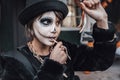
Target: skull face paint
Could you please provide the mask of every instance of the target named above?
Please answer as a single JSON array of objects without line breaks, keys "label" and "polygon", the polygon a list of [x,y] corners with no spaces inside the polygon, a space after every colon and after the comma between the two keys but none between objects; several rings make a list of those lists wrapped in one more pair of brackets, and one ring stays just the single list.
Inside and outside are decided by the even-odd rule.
[{"label": "skull face paint", "polygon": [[59,20],[56,16],[54,12],[52,11],[44,13],[40,18],[40,16],[36,18],[34,22],[33,23],[33,30],[35,34],[35,36],[39,41],[41,43],[45,45],[50,46],[54,45],[54,40],[53,39],[57,40],[55,39],[57,39],[59,35],[61,30],[60,31],[61,27],[61,24]]}]

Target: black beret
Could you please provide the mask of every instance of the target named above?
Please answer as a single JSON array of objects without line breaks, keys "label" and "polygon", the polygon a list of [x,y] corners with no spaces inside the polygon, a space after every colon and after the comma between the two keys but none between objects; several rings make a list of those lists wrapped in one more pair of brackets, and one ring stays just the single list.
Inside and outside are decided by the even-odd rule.
[{"label": "black beret", "polygon": [[63,14],[63,18],[65,18],[66,17],[68,13],[68,9],[66,5],[67,4],[65,4],[62,2],[58,0],[27,0],[27,2],[26,7],[22,10],[18,16],[18,21],[19,19],[20,23],[24,25],[28,23],[30,20],[39,15],[42,13],[49,11],[58,11],[62,13]]}]

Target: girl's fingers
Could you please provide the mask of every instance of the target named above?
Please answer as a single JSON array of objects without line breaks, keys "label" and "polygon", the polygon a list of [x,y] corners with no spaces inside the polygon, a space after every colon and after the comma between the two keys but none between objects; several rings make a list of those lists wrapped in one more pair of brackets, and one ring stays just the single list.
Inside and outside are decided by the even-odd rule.
[{"label": "girl's fingers", "polygon": [[86,5],[85,6],[91,9],[95,9],[96,8],[96,4],[97,5],[101,2],[98,0],[85,0],[82,2]]}]

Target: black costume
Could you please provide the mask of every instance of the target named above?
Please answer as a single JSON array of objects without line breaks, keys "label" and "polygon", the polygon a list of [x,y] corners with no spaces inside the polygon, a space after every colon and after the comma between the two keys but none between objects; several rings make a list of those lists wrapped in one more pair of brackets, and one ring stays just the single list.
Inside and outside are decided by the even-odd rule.
[{"label": "black costume", "polygon": [[[55,61],[49,59],[49,55],[47,56],[42,56],[43,59],[44,57],[44,63],[42,64],[36,59],[30,51],[27,45],[23,46],[18,48],[18,52],[10,52],[3,54],[2,55],[2,59],[4,63],[3,69],[4,67],[2,78],[3,76],[3,80],[75,80],[78,78],[74,76],[74,71],[82,71],[86,70],[93,71],[99,70],[102,71],[108,69],[112,64],[114,59],[115,53],[115,42],[116,41],[112,40],[115,32],[115,30],[112,24],[110,22],[109,24],[109,30],[99,29],[101,28],[96,27],[96,23],[94,26],[93,35],[94,40],[95,40],[93,48],[88,47],[85,45],[81,45],[79,46],[63,41],[63,43],[67,48],[69,54],[72,60],[67,59],[67,64],[63,65],[62,65]],[[68,76],[67,78],[63,77],[63,71]],[[111,40],[113,41],[110,41]]]}]

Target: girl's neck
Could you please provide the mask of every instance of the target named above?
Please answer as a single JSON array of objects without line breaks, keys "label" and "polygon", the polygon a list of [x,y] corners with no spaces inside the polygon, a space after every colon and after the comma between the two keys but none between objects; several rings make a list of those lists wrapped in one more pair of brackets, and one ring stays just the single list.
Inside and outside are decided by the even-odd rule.
[{"label": "girl's neck", "polygon": [[31,44],[29,46],[30,49],[31,47],[32,52],[36,54],[41,56],[45,56],[49,55],[50,51],[50,47],[45,45],[41,43],[35,38],[30,42],[27,44]]}]

